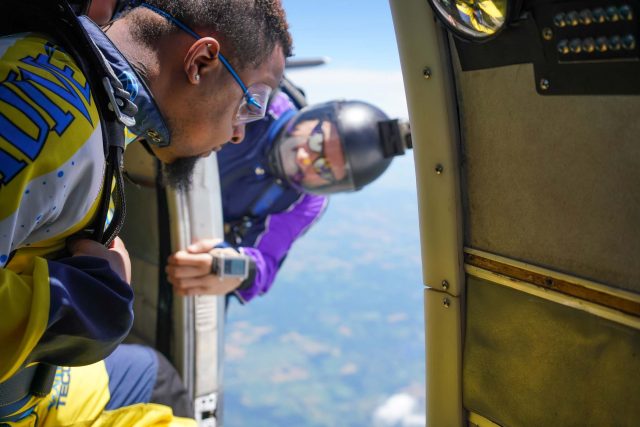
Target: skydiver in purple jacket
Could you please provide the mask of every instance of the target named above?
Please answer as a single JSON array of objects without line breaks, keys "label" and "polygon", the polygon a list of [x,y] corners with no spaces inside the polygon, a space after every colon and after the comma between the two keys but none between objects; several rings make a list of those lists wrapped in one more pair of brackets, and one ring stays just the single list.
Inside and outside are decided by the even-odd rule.
[{"label": "skydiver in purple jacket", "polygon": [[[385,171],[394,156],[404,153],[405,148],[411,148],[408,127],[390,119],[378,108],[360,101],[335,101],[298,109],[282,90],[272,98],[265,118],[247,125],[243,144],[227,144],[218,154],[226,241],[202,240],[171,256],[168,263],[167,274],[177,293],[182,295],[205,294],[233,294],[243,303],[267,292],[293,243],[321,217],[327,205],[328,194],[344,191],[356,191],[373,181]],[[230,259],[246,260],[249,267],[246,275],[231,277],[216,273],[215,262],[221,256]],[[242,130],[233,134],[235,143],[242,139]]]}]

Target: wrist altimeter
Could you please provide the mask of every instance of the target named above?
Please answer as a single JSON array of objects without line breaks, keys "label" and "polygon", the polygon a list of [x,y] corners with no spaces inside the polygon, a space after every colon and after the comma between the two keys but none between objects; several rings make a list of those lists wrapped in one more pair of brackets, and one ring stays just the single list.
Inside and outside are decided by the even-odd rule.
[{"label": "wrist altimeter", "polygon": [[250,260],[247,256],[242,254],[226,255],[223,253],[210,253],[212,258],[211,273],[222,279],[229,278],[235,278],[243,280],[247,278],[248,276]]}]

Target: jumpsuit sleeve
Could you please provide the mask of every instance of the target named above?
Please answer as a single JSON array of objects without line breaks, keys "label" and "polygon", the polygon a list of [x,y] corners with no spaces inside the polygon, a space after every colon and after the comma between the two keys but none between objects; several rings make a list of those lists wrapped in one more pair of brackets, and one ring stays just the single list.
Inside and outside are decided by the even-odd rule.
[{"label": "jumpsuit sleeve", "polygon": [[255,224],[254,227],[260,227],[264,228],[253,247],[241,247],[242,252],[251,257],[255,265],[255,275],[252,283],[245,284],[235,291],[235,295],[244,303],[249,301],[258,295],[265,294],[270,288],[280,267],[293,243],[302,235],[319,219],[326,209],[328,198],[323,196],[307,194],[303,194],[290,208],[285,211],[268,215],[265,220],[264,224]]},{"label": "jumpsuit sleeve", "polygon": [[69,366],[93,363],[106,357],[124,338],[132,325],[133,317],[132,301],[133,295],[131,288],[109,266],[106,260],[94,257],[78,256],[53,261],[38,257],[33,258],[29,269],[19,274],[7,268],[0,269],[0,309],[3,313],[4,322],[0,322],[0,342],[2,346],[0,353],[0,381],[6,380],[25,364],[39,362]]}]

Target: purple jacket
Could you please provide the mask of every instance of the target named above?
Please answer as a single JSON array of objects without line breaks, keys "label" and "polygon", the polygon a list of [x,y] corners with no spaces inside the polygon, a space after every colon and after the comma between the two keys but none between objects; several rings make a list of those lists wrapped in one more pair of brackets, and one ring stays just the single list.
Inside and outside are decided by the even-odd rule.
[{"label": "purple jacket", "polygon": [[266,293],[270,288],[280,267],[293,243],[323,214],[328,201],[327,197],[302,193],[289,186],[272,173],[268,160],[269,152],[281,129],[297,110],[287,95],[279,91],[270,103],[266,118],[247,125],[244,143],[238,144],[228,144],[218,154],[222,194],[223,213],[225,224],[225,240],[232,245],[251,257],[254,263],[251,276],[235,293],[242,302],[247,302],[256,296]]}]

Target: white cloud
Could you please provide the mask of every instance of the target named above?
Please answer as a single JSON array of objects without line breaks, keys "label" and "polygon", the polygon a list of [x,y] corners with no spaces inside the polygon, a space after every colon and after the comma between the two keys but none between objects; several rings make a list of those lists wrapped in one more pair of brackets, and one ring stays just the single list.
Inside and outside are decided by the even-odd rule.
[{"label": "white cloud", "polygon": [[292,366],[288,367],[281,367],[277,369],[271,374],[270,379],[272,383],[284,383],[300,381],[307,380],[310,376],[309,371],[301,367]]},{"label": "white cloud", "polygon": [[340,368],[340,374],[345,376],[350,375],[356,374],[359,370],[357,365],[354,363],[347,363]]},{"label": "white cloud", "polygon": [[281,335],[280,341],[285,344],[292,344],[296,346],[306,354],[313,356],[324,354],[335,354],[339,353],[339,349],[319,342],[309,337],[294,331]]},{"label": "white cloud", "polygon": [[317,103],[337,99],[356,99],[368,102],[379,107],[389,116],[407,119],[408,114],[401,70],[391,71],[364,69],[334,69],[327,66],[312,69],[287,71],[287,75],[291,81],[304,90],[310,103]]},{"label": "white cloud", "polygon": [[263,337],[271,333],[272,332],[272,328],[268,326],[255,326],[248,322],[237,322],[227,333],[228,338],[226,342],[232,345],[240,347],[246,347],[259,341]]},{"label": "white cloud", "polygon": [[268,335],[272,332],[272,328],[268,326],[257,326],[245,321],[234,323],[227,333],[227,336],[224,344],[225,346],[225,360],[231,362],[238,362],[245,358],[247,352],[247,348],[253,344],[260,341],[264,336]]},{"label": "white cloud", "polygon": [[391,324],[397,323],[400,322],[407,320],[409,316],[408,317],[407,313],[401,312],[396,312],[398,313],[394,313],[387,315],[387,322]]},{"label": "white cloud", "polygon": [[230,362],[234,362],[243,360],[247,353],[244,347],[234,345],[227,342],[225,345],[225,351],[224,358],[225,356],[225,361]]},{"label": "white cloud", "polygon": [[407,393],[397,393],[390,397],[374,411],[373,418],[373,425],[376,427],[412,427],[420,425],[425,425],[425,415],[419,412],[418,405],[418,400],[413,396]]},{"label": "white cloud", "polygon": [[404,427],[422,427],[426,425],[426,418],[425,414],[413,414],[403,418],[401,426]]},{"label": "white cloud", "polygon": [[353,334],[352,329],[347,326],[343,325],[341,325],[338,329],[338,333],[343,336],[347,337],[351,337]]}]

